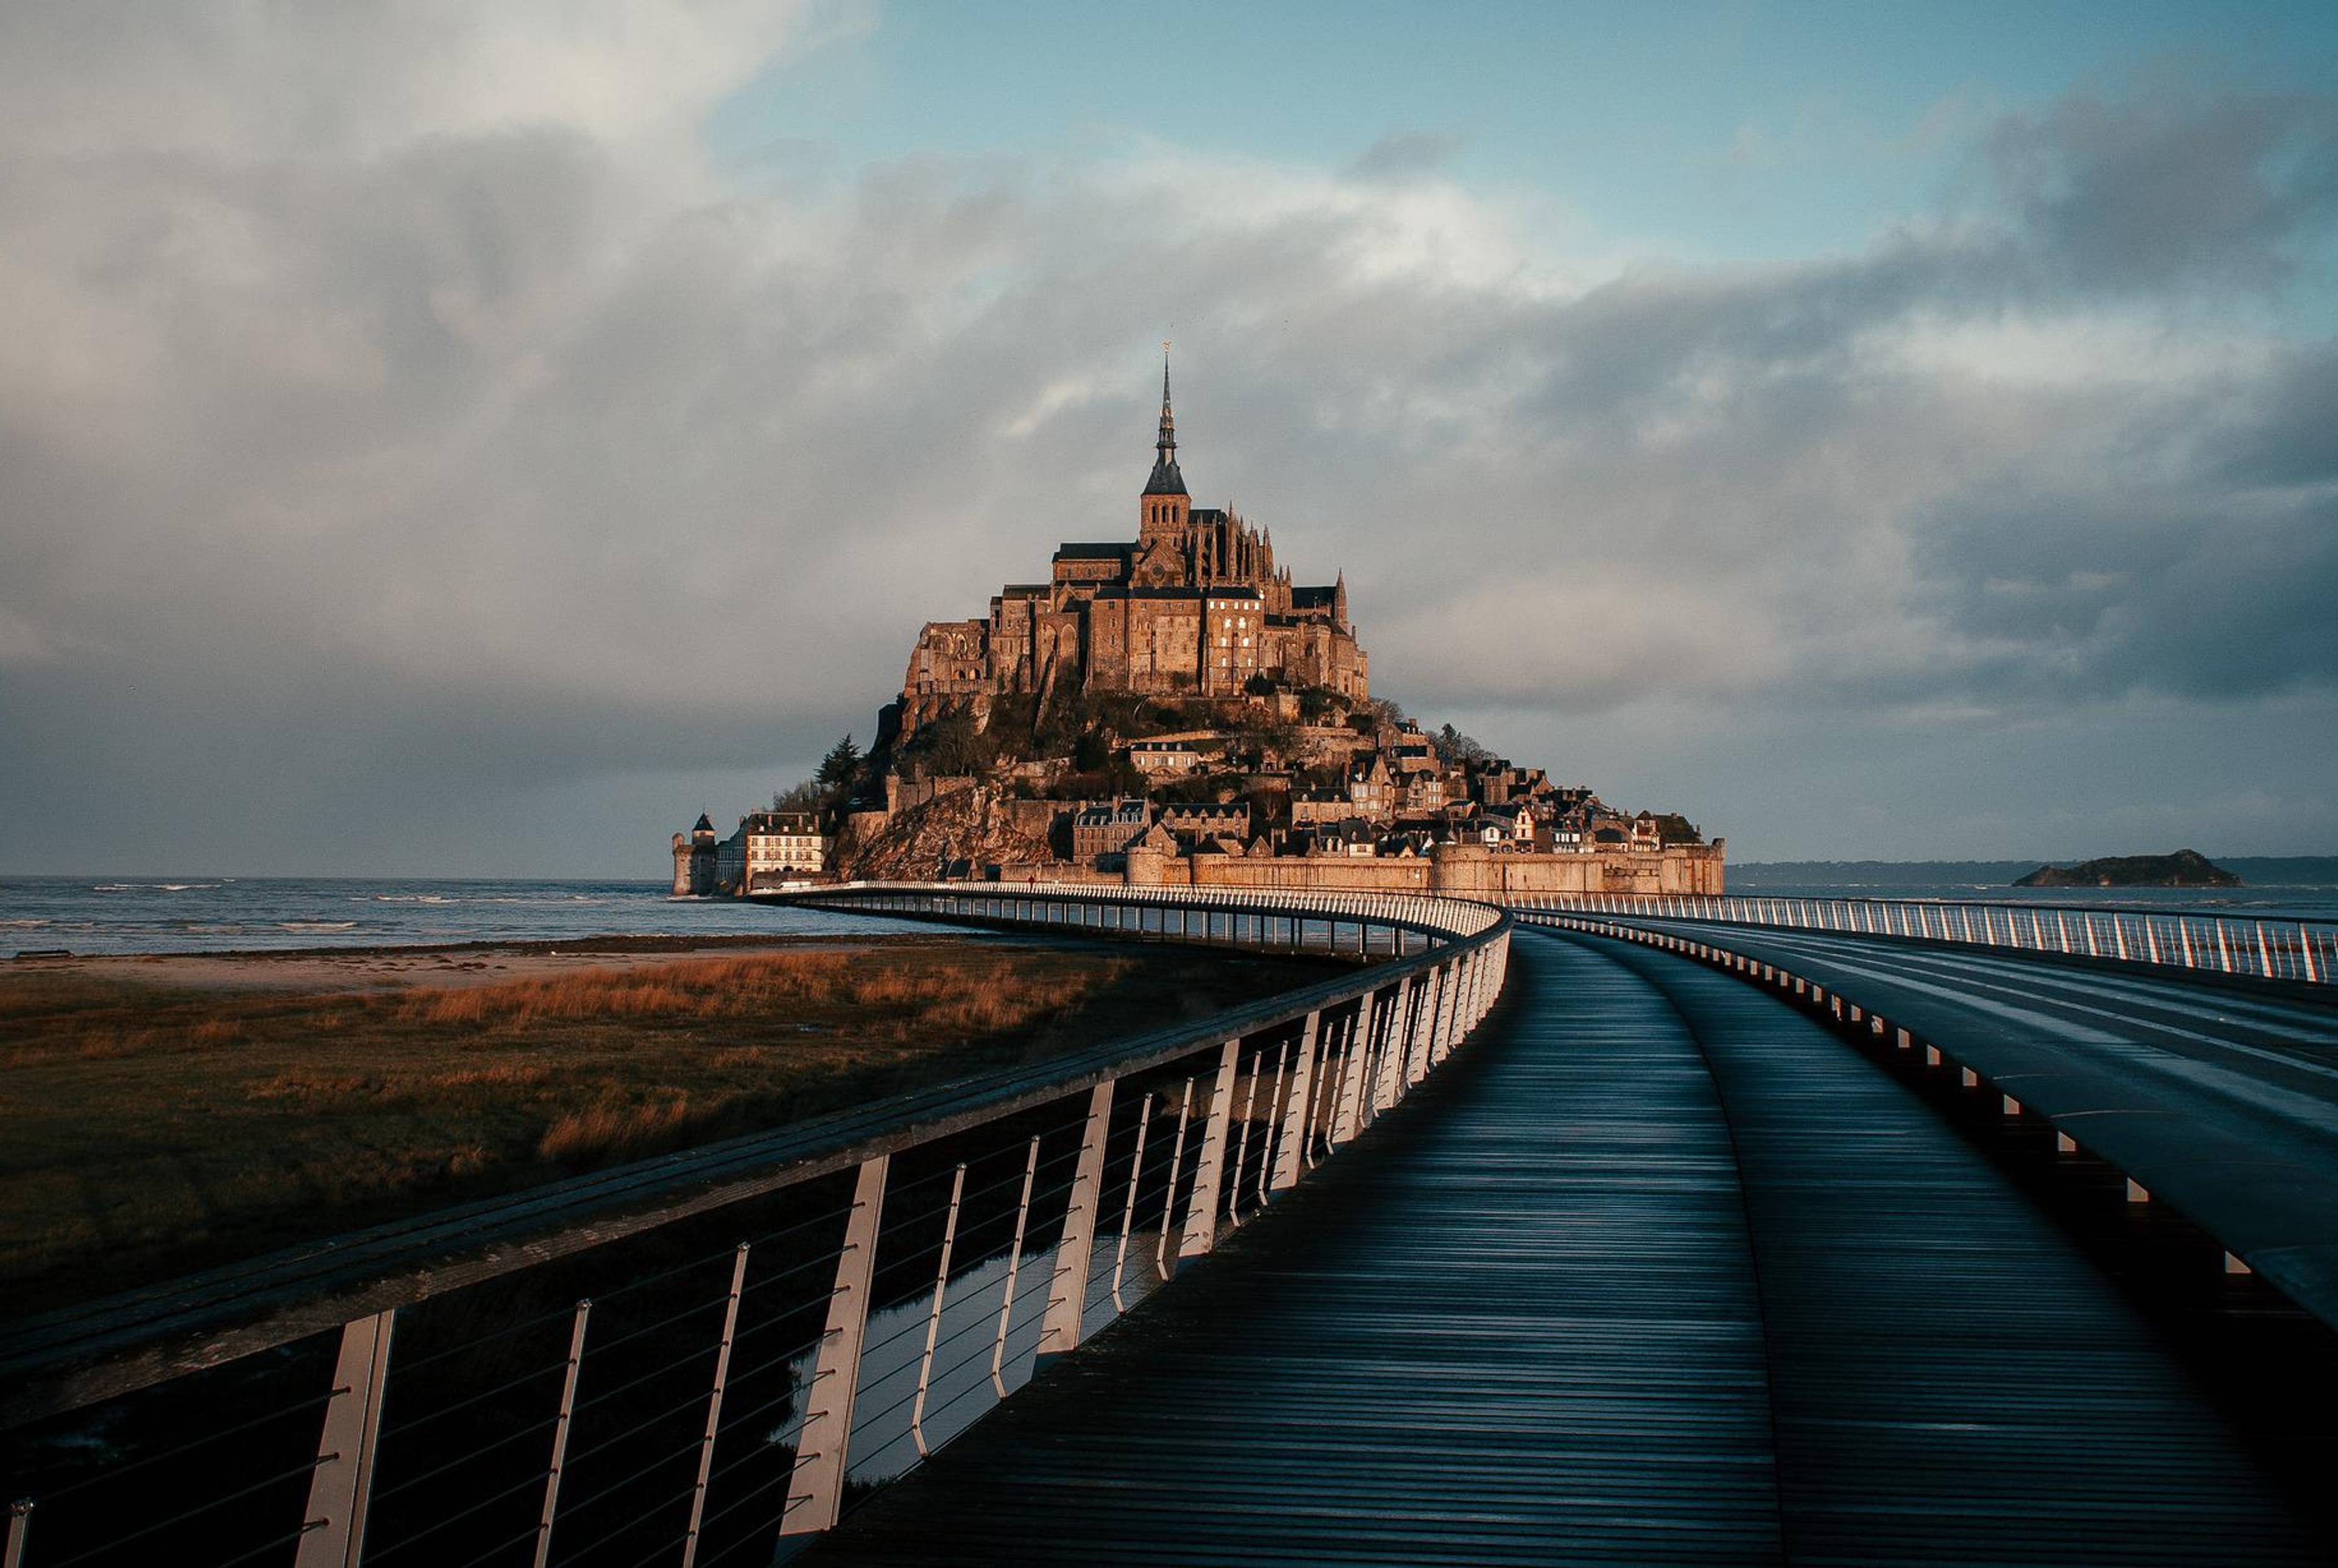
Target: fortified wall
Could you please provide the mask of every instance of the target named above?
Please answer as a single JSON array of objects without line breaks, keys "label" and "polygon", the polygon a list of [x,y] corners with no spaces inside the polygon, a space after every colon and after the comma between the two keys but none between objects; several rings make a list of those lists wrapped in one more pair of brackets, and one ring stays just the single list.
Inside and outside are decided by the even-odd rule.
[{"label": "fortified wall", "polygon": [[1720,896],[1724,890],[1724,854],[1720,845],[1678,846],[1659,850],[1547,855],[1498,852],[1478,845],[1439,845],[1427,858],[1389,858],[1178,857],[1137,848],[1128,851],[1125,874],[1092,871],[1056,864],[999,867],[1000,881],[1028,880],[1158,887],[1238,887],[1302,892],[1436,893],[1494,901],[1545,894],[1671,895]]}]

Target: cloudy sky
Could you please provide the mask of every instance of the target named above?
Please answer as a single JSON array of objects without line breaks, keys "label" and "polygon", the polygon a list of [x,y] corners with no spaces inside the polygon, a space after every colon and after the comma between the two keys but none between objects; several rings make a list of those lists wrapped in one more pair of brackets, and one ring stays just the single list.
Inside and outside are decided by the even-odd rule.
[{"label": "cloudy sky", "polygon": [[1676,7],[1063,5],[36,0],[0,7],[0,871],[661,875],[665,835],[707,807],[721,822],[801,775],[839,732],[867,736],[923,620],[980,613],[997,583],[1041,576],[1056,540],[1130,535],[1149,453],[1157,342],[1176,340],[1182,457],[1200,503],[1234,502],[1308,580],[1344,568],[1380,691],[1627,806],[1683,808],[1745,858],[2058,856],[2153,849],[2338,853],[2338,17],[2326,5]]}]

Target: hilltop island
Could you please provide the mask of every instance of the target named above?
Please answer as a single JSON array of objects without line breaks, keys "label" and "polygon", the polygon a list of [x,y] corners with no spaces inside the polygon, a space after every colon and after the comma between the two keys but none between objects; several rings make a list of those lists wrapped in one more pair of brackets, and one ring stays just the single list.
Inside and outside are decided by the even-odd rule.
[{"label": "hilltop island", "polygon": [[1430,730],[1370,690],[1370,664],[1351,619],[1346,578],[1308,586],[1279,560],[1272,534],[1226,508],[1194,506],[1181,470],[1165,366],[1154,461],[1139,499],[1136,539],[1061,544],[1044,579],[1008,583],[989,597],[987,616],[925,623],[865,755],[846,737],[808,781],[782,793],[724,838],[707,815],[673,841],[676,895],[748,894],[794,883],[841,878],[931,878],[1503,895],[1567,892],[1719,894],[1724,850],[1676,812],[1616,810],[1593,792],[1494,754],[1449,724]]},{"label": "hilltop island", "polygon": [[2106,858],[2088,860],[2069,867],[2045,866],[2012,883],[2015,887],[2239,887],[2245,885],[2239,877],[2217,866],[2195,850],[2186,849],[2166,855]]}]

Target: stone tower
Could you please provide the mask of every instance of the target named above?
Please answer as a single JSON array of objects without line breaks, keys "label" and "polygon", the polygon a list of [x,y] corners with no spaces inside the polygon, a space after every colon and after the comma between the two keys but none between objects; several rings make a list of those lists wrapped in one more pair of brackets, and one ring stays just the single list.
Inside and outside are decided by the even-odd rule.
[{"label": "stone tower", "polygon": [[718,835],[708,814],[702,813],[687,837],[678,832],[672,837],[674,868],[673,893],[675,897],[707,896],[714,891]]},{"label": "stone tower", "polygon": [[1163,400],[1159,418],[1155,462],[1141,500],[1139,550],[1163,544],[1174,549],[1182,544],[1189,532],[1191,500],[1175,456],[1176,444],[1171,400],[1167,346],[1164,342]]}]

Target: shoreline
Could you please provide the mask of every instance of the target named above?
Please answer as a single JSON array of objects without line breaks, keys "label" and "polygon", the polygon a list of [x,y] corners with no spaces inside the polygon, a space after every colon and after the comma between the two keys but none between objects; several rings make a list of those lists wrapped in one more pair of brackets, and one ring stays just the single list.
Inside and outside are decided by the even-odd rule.
[{"label": "shoreline", "polygon": [[879,934],[808,934],[673,936],[614,934],[570,939],[473,939],[461,942],[132,954],[16,954],[0,972],[0,983],[38,976],[87,978],[204,990],[288,990],[331,993],[474,986],[591,969],[628,970],[703,955],[740,956],[806,950],[863,951],[877,948],[960,945],[988,933]]}]

